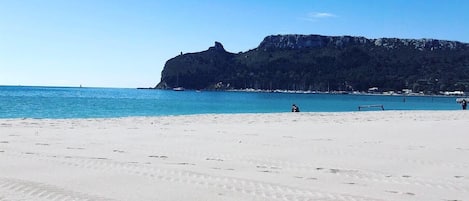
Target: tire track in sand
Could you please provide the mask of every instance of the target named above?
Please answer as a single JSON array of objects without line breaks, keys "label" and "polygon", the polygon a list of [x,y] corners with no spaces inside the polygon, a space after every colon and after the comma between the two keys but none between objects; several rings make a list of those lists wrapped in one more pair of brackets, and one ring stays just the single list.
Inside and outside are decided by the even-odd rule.
[{"label": "tire track in sand", "polygon": [[[158,168],[144,164],[120,162],[101,158],[92,158],[68,156],[51,156],[39,154],[21,154],[23,153],[13,154],[8,155],[15,157],[19,157],[31,160],[37,160],[79,168],[88,169],[105,172],[113,172],[143,177],[148,179],[192,185],[221,189],[242,194],[260,199],[292,201],[315,200],[354,201],[379,201],[380,199],[339,193],[323,192],[318,190],[304,189],[278,184],[246,179],[222,176],[217,176],[184,170]],[[102,198],[95,198],[82,194],[66,191],[57,187],[50,186],[17,180],[2,179],[3,186],[18,193],[29,195],[31,189],[35,192],[39,192],[35,196],[41,198],[53,198],[47,200],[57,200],[61,199],[65,201],[72,200],[107,200]],[[67,196],[75,198],[68,199]]]},{"label": "tire track in sand", "polygon": [[61,188],[56,186],[35,182],[17,179],[7,178],[0,177],[0,192],[3,194],[0,200],[10,201],[15,200],[55,201],[112,201],[111,199],[90,195],[84,193],[76,192]]},{"label": "tire track in sand", "polygon": [[[215,159],[223,161],[233,160],[238,162],[242,162],[257,167],[269,167],[278,170],[294,172],[316,172],[321,171],[325,174],[330,174],[331,172],[336,175],[339,176],[367,181],[405,185],[412,185],[429,188],[441,189],[468,193],[469,191],[464,183],[440,179],[430,179],[417,177],[406,175],[391,175],[381,172],[367,170],[345,169],[332,164],[320,166],[310,163],[301,163],[289,161],[264,158],[258,158],[228,154],[206,154],[189,150],[176,153],[174,152],[160,152],[160,154],[167,156],[178,156],[182,158],[199,158],[200,160],[209,159]],[[348,155],[348,157],[355,156],[357,154],[346,152],[328,150],[321,153],[338,154]],[[426,161],[420,164],[428,164],[447,166],[444,164],[438,164]],[[447,165],[453,168],[463,168],[460,166]],[[415,162],[414,160],[401,159],[398,161],[408,161]],[[316,149],[319,150],[327,150],[325,149]],[[380,158],[377,155],[376,158]]]},{"label": "tire track in sand", "polygon": [[[262,159],[235,155],[217,154],[203,155],[205,154],[192,151],[184,151],[179,153],[173,152],[159,153],[170,156],[179,156],[182,158],[199,158],[200,160],[217,159],[220,161],[234,160],[256,166],[263,167],[273,167],[277,170],[295,172],[328,174],[339,177],[357,179],[365,181],[384,183],[390,183],[402,185],[418,186],[426,188],[440,189],[466,193],[469,192],[465,187],[464,179],[460,182],[454,182],[449,180],[420,178],[407,175],[389,175],[384,173],[365,170],[346,169],[331,165],[319,167],[309,163],[298,163],[266,158]],[[37,159],[57,162],[66,165],[75,167],[105,171],[115,171],[135,175],[154,178],[166,181],[189,183],[215,187],[236,191],[243,188],[235,187],[229,187],[229,184],[218,185],[201,181],[193,181],[198,179],[207,180],[213,179],[212,176],[197,177],[196,175],[204,175],[199,173],[188,174],[183,171],[166,170],[159,168],[152,168],[152,166],[118,162],[103,158],[91,158],[67,156],[54,156],[26,152],[13,154],[22,157],[33,158],[41,156]],[[248,194],[252,194],[263,197],[265,193],[262,190],[256,193],[251,190],[241,190]],[[164,176],[166,175],[176,175],[176,178]],[[191,165],[188,163],[182,163],[178,165]],[[271,198],[280,196],[271,196]]]}]

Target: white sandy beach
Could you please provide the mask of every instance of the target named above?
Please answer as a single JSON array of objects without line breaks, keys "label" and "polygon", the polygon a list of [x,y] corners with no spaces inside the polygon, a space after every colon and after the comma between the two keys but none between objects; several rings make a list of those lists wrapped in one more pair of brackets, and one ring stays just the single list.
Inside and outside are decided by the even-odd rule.
[{"label": "white sandy beach", "polygon": [[394,201],[469,201],[469,111],[379,111],[374,112],[249,114],[217,115],[201,115],[104,119],[73,119],[61,120],[39,119],[0,119],[0,201],[32,200],[37,201],[54,200],[61,201],[102,200],[143,201],[276,200],[292,201],[311,200],[329,200],[352,201],[371,200]]}]

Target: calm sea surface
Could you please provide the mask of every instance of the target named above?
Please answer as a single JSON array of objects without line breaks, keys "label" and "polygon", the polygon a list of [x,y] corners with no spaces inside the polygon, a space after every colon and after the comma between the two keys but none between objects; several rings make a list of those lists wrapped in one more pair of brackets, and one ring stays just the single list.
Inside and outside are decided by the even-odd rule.
[{"label": "calm sea surface", "polygon": [[378,104],[383,105],[386,110],[459,110],[460,106],[455,101],[455,97],[401,96],[357,95],[309,94],[235,92],[185,91],[155,90],[121,89],[107,88],[84,88],[50,87],[0,86],[0,118],[84,118],[107,117],[150,116],[219,113],[259,113],[290,112],[291,104],[295,103],[299,106],[302,112],[330,112],[357,111],[358,105],[369,105]]}]

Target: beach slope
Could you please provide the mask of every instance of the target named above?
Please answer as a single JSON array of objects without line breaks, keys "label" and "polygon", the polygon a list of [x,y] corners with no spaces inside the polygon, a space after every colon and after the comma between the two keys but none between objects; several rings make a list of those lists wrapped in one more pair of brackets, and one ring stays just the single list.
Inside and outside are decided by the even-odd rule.
[{"label": "beach slope", "polygon": [[287,201],[312,200],[365,201],[377,200],[396,201],[419,200],[431,201],[454,200],[469,200],[469,111],[377,111],[373,112],[246,114],[172,116],[162,117],[138,117],[103,119],[0,119],[0,201],[33,200],[37,201],[54,200],[68,201],[87,200],[137,200],[141,201],[168,200],[280,200]]}]

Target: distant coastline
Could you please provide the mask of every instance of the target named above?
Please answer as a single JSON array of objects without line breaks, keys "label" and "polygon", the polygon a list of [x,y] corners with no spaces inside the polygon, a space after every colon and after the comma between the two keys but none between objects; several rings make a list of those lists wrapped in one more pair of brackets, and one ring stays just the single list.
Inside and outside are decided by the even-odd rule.
[{"label": "distant coastline", "polygon": [[438,94],[426,94],[422,92],[421,93],[417,93],[409,92],[411,93],[399,92],[390,91],[382,92],[371,92],[349,91],[312,91],[306,90],[308,91],[298,90],[272,90],[252,89],[230,89],[232,90],[227,90],[225,91],[244,92],[249,92],[272,93],[285,93],[308,94],[340,94],[363,95],[379,95],[388,96],[386,95],[393,96],[429,96],[452,97],[466,97],[469,95],[464,92],[442,92]]},{"label": "distant coastline", "polygon": [[[274,90],[270,90],[247,88],[249,89],[237,89],[215,90],[186,90],[189,91],[203,91],[238,92],[243,92],[266,93],[275,93],[298,94],[339,94],[362,95],[372,95],[395,96],[422,96],[447,97],[464,98],[469,96],[469,94],[462,92],[453,93],[451,92],[442,92],[438,94],[411,93],[399,92],[374,92],[352,91],[322,91],[300,90],[282,90],[278,89]],[[15,87],[28,88],[59,88],[94,89],[126,89],[149,90],[169,90],[167,89],[159,89],[152,87],[123,88],[117,87],[91,87],[69,86],[58,86],[24,85],[0,85],[0,87],[15,88]]]},{"label": "distant coastline", "polygon": [[[349,91],[318,91],[304,90],[306,91],[300,90],[281,90],[279,89],[275,90],[255,89],[252,88],[248,89],[237,89],[215,90],[187,90],[190,91],[209,91],[216,92],[216,91],[223,92],[241,92],[264,93],[275,93],[298,94],[339,94],[362,95],[370,95],[393,96],[417,96],[440,97],[446,97],[463,98],[469,96],[466,92],[442,92],[438,94],[426,94],[422,92],[418,93],[409,92],[411,93],[401,92],[395,92],[391,91],[383,92],[371,92]],[[139,87],[138,90],[171,90],[169,89],[158,89],[151,87]]]}]

